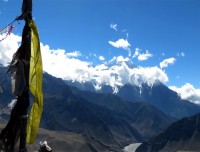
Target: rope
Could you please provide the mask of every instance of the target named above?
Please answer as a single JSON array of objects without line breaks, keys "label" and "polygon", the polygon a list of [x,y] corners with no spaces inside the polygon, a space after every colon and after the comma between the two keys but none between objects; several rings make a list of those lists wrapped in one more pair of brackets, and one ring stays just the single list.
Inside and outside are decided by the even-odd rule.
[{"label": "rope", "polygon": [[4,40],[9,36],[7,35],[11,35],[9,34],[13,31],[12,30],[14,27],[12,24],[19,19],[17,18],[15,19],[11,22],[1,29],[0,30],[0,34],[4,33],[6,31],[9,26],[10,26],[10,27],[5,37],[0,40],[0,42]]},{"label": "rope", "polygon": [[4,32],[7,28],[9,26],[13,24],[16,20],[17,19],[14,20],[8,24],[0,30],[0,34]]}]

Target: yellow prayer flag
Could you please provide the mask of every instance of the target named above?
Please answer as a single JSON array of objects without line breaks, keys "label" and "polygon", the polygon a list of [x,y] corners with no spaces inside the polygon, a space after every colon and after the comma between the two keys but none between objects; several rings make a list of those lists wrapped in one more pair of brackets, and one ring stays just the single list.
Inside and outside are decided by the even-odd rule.
[{"label": "yellow prayer flag", "polygon": [[33,20],[29,20],[28,22],[31,29],[31,39],[32,37],[31,50],[30,68],[29,77],[29,84],[30,90],[34,97],[34,100],[33,105],[31,109],[30,115],[27,127],[27,133],[26,142],[29,144],[35,143],[34,142],[39,126],[41,117],[43,109],[43,100],[42,85],[43,75],[42,62],[42,58],[40,48],[40,43],[38,31],[35,23]]}]

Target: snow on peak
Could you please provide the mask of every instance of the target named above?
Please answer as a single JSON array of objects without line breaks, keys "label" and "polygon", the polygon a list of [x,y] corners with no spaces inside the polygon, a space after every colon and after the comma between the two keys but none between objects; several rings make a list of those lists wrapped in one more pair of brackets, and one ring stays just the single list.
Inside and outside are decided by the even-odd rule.
[{"label": "snow on peak", "polygon": [[[74,71],[76,73],[72,75],[75,76],[70,78],[70,79],[77,82],[82,83],[90,82],[95,88],[96,90],[100,90],[104,85],[108,85],[112,87],[115,93],[118,91],[118,87],[126,84],[130,84],[140,86],[144,83],[146,83],[151,86],[156,82],[159,81],[165,83],[168,81],[168,78],[164,71],[163,71],[158,67],[138,67],[134,66],[133,62],[128,58],[124,58],[122,56],[116,57],[106,63],[95,66],[91,66],[91,65],[86,67],[82,66],[78,67],[73,67],[78,69]],[[69,80],[69,77],[64,77],[65,80]]]}]

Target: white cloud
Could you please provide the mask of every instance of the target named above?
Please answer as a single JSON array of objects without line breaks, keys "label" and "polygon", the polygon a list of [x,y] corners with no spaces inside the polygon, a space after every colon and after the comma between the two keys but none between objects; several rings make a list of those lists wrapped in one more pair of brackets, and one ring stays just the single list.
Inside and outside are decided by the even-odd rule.
[{"label": "white cloud", "polygon": [[101,56],[99,56],[99,60],[104,61],[105,59],[105,57]]},{"label": "white cloud", "polygon": [[126,36],[128,40],[129,34],[130,33],[126,33]]},{"label": "white cloud", "polygon": [[172,86],[168,87],[172,90],[173,90],[178,93],[181,98],[187,100],[188,100],[196,104],[200,104],[200,89],[193,88],[195,87],[189,83],[186,83],[185,85],[180,88],[178,88],[174,86]]},{"label": "white cloud", "polygon": [[183,52],[181,52],[181,56],[184,57],[185,55],[185,53]]},{"label": "white cloud", "polygon": [[[81,61],[77,59],[73,58],[69,58],[67,54],[66,55],[65,50],[59,49],[55,50],[51,50],[48,45],[45,45],[41,44],[42,55],[44,71],[45,71],[57,77],[58,77],[69,80],[70,79],[75,80],[73,79],[77,79],[77,81],[82,81],[82,79],[80,76],[84,70],[86,71],[90,65],[90,63],[88,62]],[[84,78],[84,73],[83,76]]]},{"label": "white cloud", "polygon": [[76,51],[72,52],[66,53],[66,56],[71,57],[76,57],[81,56],[81,55],[80,51]]},{"label": "white cloud", "polygon": [[135,50],[135,54],[134,52],[133,58],[137,57],[138,56],[139,56],[141,49],[137,48]]},{"label": "white cloud", "polygon": [[[21,37],[13,34],[11,33],[6,39],[0,42],[0,64],[4,65],[2,66],[7,66],[11,60],[12,59],[12,55],[16,52],[19,46],[19,44],[21,41]],[[4,38],[6,34],[2,34],[1,36],[0,34],[0,39]]]},{"label": "white cloud", "polygon": [[128,40],[122,39],[117,40],[116,42],[110,41],[108,43],[113,46],[117,48],[122,48],[126,50],[128,50],[131,45],[129,44]]},{"label": "white cloud", "polygon": [[[62,78],[62,79],[82,82],[93,81],[97,89],[101,88],[101,84],[107,84],[113,87],[116,91],[117,86],[121,86],[127,83],[138,85],[141,85],[141,83],[145,82],[151,85],[157,80],[158,80],[164,83],[168,82],[168,78],[165,72],[161,69],[157,67],[140,67],[130,66],[129,63],[131,63],[130,58],[126,57],[125,59],[123,56],[114,57],[109,63],[113,62],[114,64],[101,64],[94,66],[89,62],[79,60],[79,59],[75,58],[80,52],[73,53],[69,55],[65,50],[61,49],[55,49],[57,50],[52,49],[47,45],[41,44],[41,48],[43,63],[43,70],[54,76]],[[12,34],[6,40],[0,43],[0,63],[6,65],[11,59],[13,54],[17,49],[19,45],[18,44],[22,39],[18,36]]]},{"label": "white cloud", "polygon": [[124,39],[120,39],[115,42],[111,41],[107,42],[114,47],[117,48],[121,48],[128,51],[128,56],[130,57],[131,56],[131,52],[130,47],[131,46],[128,41],[126,38],[126,40]]},{"label": "white cloud", "polygon": [[116,30],[114,31],[118,31],[117,28],[117,24],[110,24],[110,28]]},{"label": "white cloud", "polygon": [[149,53],[147,49],[146,52],[147,53],[143,53],[138,56],[138,60],[143,61],[148,59],[153,56],[152,55],[152,54]]},{"label": "white cloud", "polygon": [[169,64],[174,64],[174,63],[176,59],[174,58],[169,58],[164,60],[160,63],[160,67],[161,69],[164,68],[168,67]]},{"label": "white cloud", "polygon": [[178,51],[177,56],[180,57],[185,57],[185,53],[183,52],[179,53]]},{"label": "white cloud", "polygon": [[[124,58],[123,56],[119,56],[115,58],[117,62],[126,62],[130,60],[128,57]],[[113,59],[112,58],[112,60],[113,60]]]},{"label": "white cloud", "polygon": [[135,52],[133,56],[133,58],[136,58],[136,56],[138,60],[141,61],[147,60],[154,55],[150,54],[148,50],[147,49],[145,53],[139,53],[143,50],[138,48],[137,48],[136,47]]},{"label": "white cloud", "polygon": [[166,56],[165,55],[164,51],[163,53],[161,53],[162,56]]}]

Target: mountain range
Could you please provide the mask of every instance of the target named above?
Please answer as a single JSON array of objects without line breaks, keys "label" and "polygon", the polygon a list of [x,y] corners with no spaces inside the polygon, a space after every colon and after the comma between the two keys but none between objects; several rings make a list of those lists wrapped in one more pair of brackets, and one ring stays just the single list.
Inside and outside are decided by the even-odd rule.
[{"label": "mountain range", "polygon": [[[135,142],[145,142],[158,134],[164,130],[173,122],[180,118],[198,113],[200,110],[198,106],[186,100],[181,100],[177,94],[160,82],[156,83],[151,87],[144,83],[140,87],[129,84],[119,87],[118,88],[118,92],[113,93],[112,87],[108,85],[104,85],[100,90],[96,91],[91,83],[87,82],[87,84],[77,82],[67,81],[52,76],[47,73],[44,73],[43,81],[44,103],[44,108],[42,117],[40,127],[49,130],[45,133],[54,134],[55,136],[55,132],[64,132],[68,135],[70,133],[74,137],[73,140],[77,137],[79,148],[84,147],[88,151],[95,152],[118,151],[120,152],[125,146]],[[1,81],[3,92],[0,96],[0,105],[1,109],[7,105],[14,97],[11,92],[10,78],[9,75],[5,75]],[[50,141],[56,152],[59,151],[58,145],[60,139],[55,138],[57,142]],[[0,67],[0,75],[4,75],[6,68]],[[73,141],[69,147],[69,148],[73,149]],[[4,114],[0,114],[1,117],[6,118]],[[42,139],[39,134],[37,138]]]},{"label": "mountain range", "polygon": [[126,84],[123,86],[118,86],[117,90],[119,91],[115,92],[114,91],[112,87],[108,85],[103,85],[100,90],[96,90],[93,83],[91,82],[80,83],[78,82],[66,81],[64,82],[70,86],[73,86],[80,89],[79,90],[101,93],[112,94],[118,96],[127,101],[132,102],[145,102],[150,104],[156,107],[166,114],[170,116],[178,119],[187,116],[191,116],[199,112],[200,112],[200,107],[197,105],[187,100],[184,100],[179,97],[177,93],[170,89],[165,85],[159,81],[157,81],[151,86],[146,83],[141,83],[140,87],[139,85]]},{"label": "mountain range", "polygon": [[44,77],[44,93],[45,98],[44,109],[43,115],[41,123],[41,127],[51,130],[67,131],[83,135],[85,140],[89,142],[92,149],[96,149],[98,151],[104,151],[108,150],[117,151],[121,151],[125,145],[135,142],[143,142],[167,127],[167,126],[176,119],[166,115],[155,107],[147,103],[140,102],[136,103],[132,103],[122,99],[116,95],[103,93],[98,93],[87,91],[83,91],[73,87],[66,85],[64,81],[51,76],[45,72]]}]

